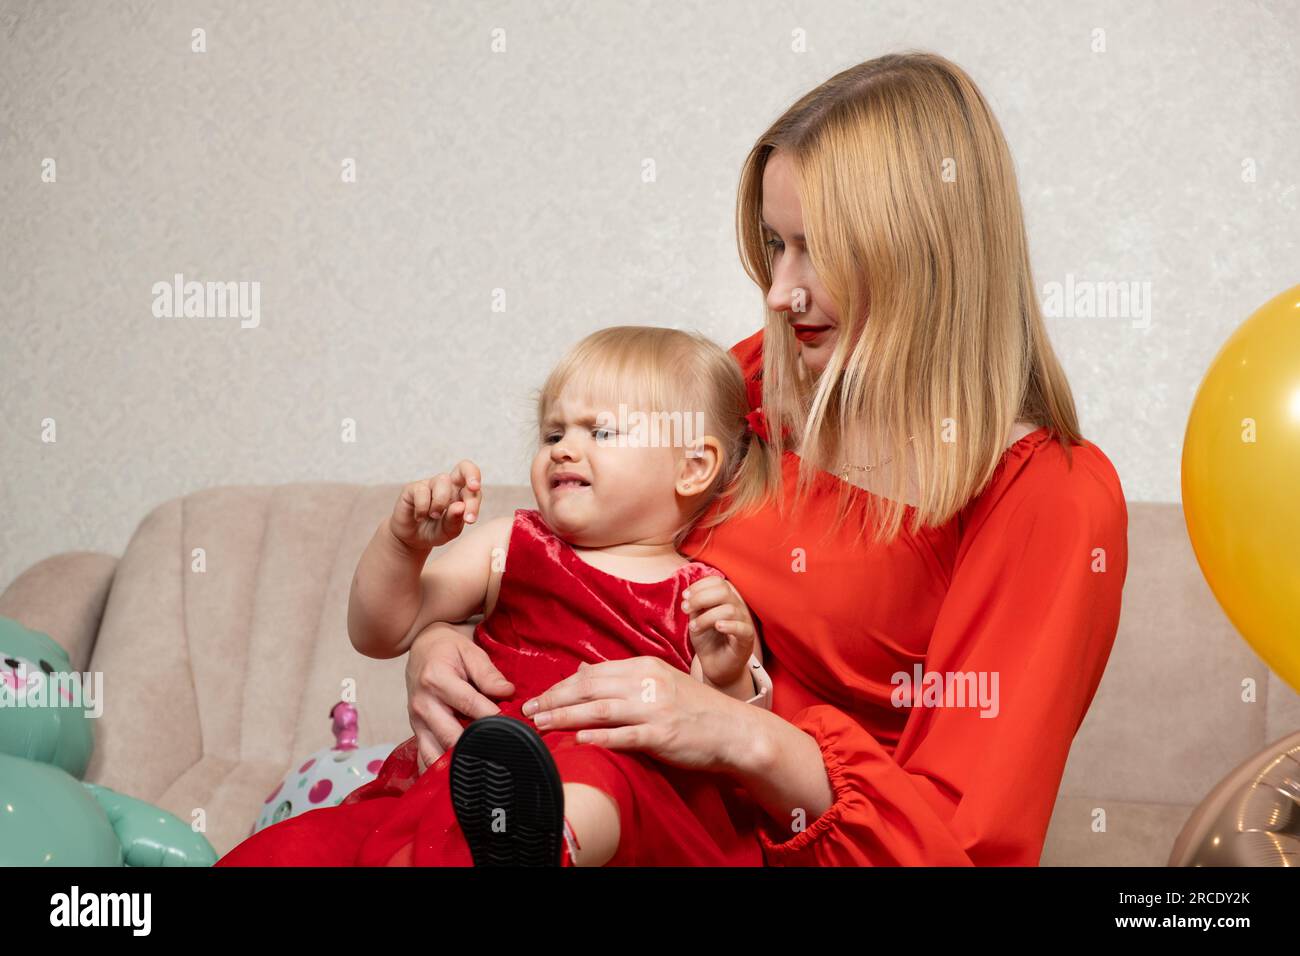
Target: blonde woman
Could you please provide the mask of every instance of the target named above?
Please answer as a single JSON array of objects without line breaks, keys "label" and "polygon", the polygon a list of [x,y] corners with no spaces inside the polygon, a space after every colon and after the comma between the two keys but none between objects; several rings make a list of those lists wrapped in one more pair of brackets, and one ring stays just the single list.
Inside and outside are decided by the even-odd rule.
[{"label": "blonde woman", "polygon": [[[1092,701],[1115,636],[1127,563],[1125,500],[1107,456],[1080,435],[1070,388],[1048,341],[1036,297],[1013,164],[1001,129],[967,73],[938,55],[911,53],[875,58],[839,73],[797,101],[759,138],[742,167],[737,220],[741,260],[766,297],[764,326],[731,349],[747,378],[752,422],[769,439],[686,539],[681,553],[719,568],[746,599],[759,629],[773,689],[771,712],[727,696],[651,657],[605,662],[559,682],[524,706],[539,727],[579,730],[579,741],[642,752],[668,765],[713,770],[745,788],[760,808],[763,855],[770,865],[1037,865],[1072,738]],[[472,627],[438,623],[424,630],[411,647],[407,669],[411,722],[426,762],[456,741],[462,728],[455,715],[490,715],[513,688],[467,636]],[[646,702],[640,690],[648,677],[664,690]]]}]

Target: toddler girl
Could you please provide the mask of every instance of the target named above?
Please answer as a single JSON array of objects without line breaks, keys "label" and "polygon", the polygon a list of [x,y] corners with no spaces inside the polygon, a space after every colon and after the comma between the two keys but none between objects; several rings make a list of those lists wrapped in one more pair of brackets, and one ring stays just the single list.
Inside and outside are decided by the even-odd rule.
[{"label": "toddler girl", "polygon": [[641,753],[579,744],[574,731],[539,731],[521,705],[588,663],[652,655],[739,699],[770,706],[770,686],[758,663],[759,643],[745,603],[715,568],[683,558],[676,549],[715,494],[735,482],[760,480],[756,459],[746,456],[753,438],[742,375],[732,356],[702,336],[670,329],[626,326],[603,329],[580,342],[550,375],[538,398],[538,443],[530,474],[537,507],[478,524],[482,483],[474,463],[464,460],[450,473],[407,485],[364,553],[354,579],[349,608],[349,634],[358,651],[382,659],[401,655],[429,624],[484,614],[474,638],[514,688],[498,715],[475,721],[456,715],[465,730],[454,746],[423,770],[414,736],[396,748],[372,781],[332,808],[317,809],[254,834],[217,865],[460,865],[498,863],[585,865],[762,865],[749,800],[725,776],[673,767]]}]

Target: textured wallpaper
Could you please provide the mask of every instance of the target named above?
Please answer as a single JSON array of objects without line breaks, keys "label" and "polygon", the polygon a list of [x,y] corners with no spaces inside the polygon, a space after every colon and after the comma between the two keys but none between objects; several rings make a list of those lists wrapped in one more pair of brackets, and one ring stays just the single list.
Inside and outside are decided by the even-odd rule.
[{"label": "textured wallpaper", "polygon": [[[71,2],[0,0],[0,458],[0,588],[33,561],[69,549],[121,552],[142,516],[163,500],[214,485],[312,480],[407,481],[473,457],[489,483],[527,481],[532,390],[571,342],[603,324],[642,323],[698,328],[728,346],[758,328],[761,296],[742,273],[734,244],[733,211],[739,166],[754,137],[796,97],[846,66],[888,51],[921,47],[950,57],[968,70],[995,107],[1017,161],[1036,273],[1045,300],[1088,282],[1122,282],[1137,293],[1121,316],[1053,315],[1048,327],[1073,384],[1086,434],[1112,458],[1131,500],[1178,500],[1180,441],[1196,385],[1221,343],[1254,308],[1300,280],[1300,5],[1293,2],[1042,3],[680,2]],[[200,318],[172,290],[190,281],[212,284]]]}]

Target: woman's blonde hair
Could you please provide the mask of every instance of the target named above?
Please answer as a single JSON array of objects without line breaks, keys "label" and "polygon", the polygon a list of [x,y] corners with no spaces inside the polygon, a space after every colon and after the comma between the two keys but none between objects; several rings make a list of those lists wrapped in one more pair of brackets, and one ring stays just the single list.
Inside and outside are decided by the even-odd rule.
[{"label": "woman's blonde hair", "polygon": [[720,490],[742,479],[747,468],[758,473],[744,478],[745,484],[761,480],[764,463],[759,456],[747,454],[751,443],[744,418],[749,410],[743,376],[733,356],[701,333],[649,326],[615,326],[601,329],[580,340],[557,364],[535,396],[539,442],[545,438],[546,423],[560,395],[567,390],[586,401],[596,411],[618,415],[617,404],[624,403],[630,411],[653,417],[657,434],[675,439],[699,438],[694,422],[701,421],[703,433],[713,435],[719,443],[723,463],[709,486],[698,498],[687,521],[674,535],[676,549]]},{"label": "woman's blonde hair", "polygon": [[[797,101],[757,140],[742,168],[737,207],[737,235],[744,268],[765,294],[773,282],[772,255],[762,220],[762,180],[767,161],[778,148],[791,159],[811,263],[840,318],[838,337],[826,368],[815,379],[801,366],[788,312],[764,311],[762,402],[773,441],[764,450],[763,478],[739,483],[701,527],[710,527],[757,505],[769,492],[781,501],[782,428],[790,429],[792,446],[804,440],[796,494],[805,494],[815,470],[836,472],[840,462],[914,461],[919,491],[910,529],[945,523],[976,496],[993,476],[1017,418],[1048,427],[1066,451],[1081,438],[1070,388],[1047,337],[1035,290],[1013,161],[999,125],[974,82],[961,68],[936,54],[908,52],[879,57],[842,71]],[[891,468],[888,497],[868,496],[878,540],[893,540],[904,520],[906,468]],[[845,521],[851,488],[842,482],[835,529]]]}]

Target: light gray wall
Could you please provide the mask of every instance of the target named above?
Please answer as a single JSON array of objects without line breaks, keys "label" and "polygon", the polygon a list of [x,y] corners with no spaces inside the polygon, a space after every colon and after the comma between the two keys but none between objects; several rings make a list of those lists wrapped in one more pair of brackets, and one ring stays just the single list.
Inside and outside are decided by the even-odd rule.
[{"label": "light gray wall", "polygon": [[[728,346],[759,327],[761,299],[738,266],[732,216],[739,165],[752,140],[792,100],[842,68],[884,52],[917,46],[962,63],[992,102],[1017,158],[1039,286],[1067,279],[1150,282],[1150,328],[1125,318],[1049,320],[1090,437],[1114,460],[1131,499],[1178,500],[1178,452],[1195,387],[1221,342],[1257,306],[1300,279],[1297,166],[1300,149],[1297,3],[818,2],[368,3],[279,2],[107,3],[4,0],[0,4],[0,402],[0,586],[37,559],[69,548],[121,552],[142,515],[162,500],[213,485],[304,480],[405,481],[473,457],[489,482],[525,482],[530,392],[569,344],[602,324],[649,323],[697,327]],[[180,272],[188,279],[260,282],[260,326],[241,330],[238,320],[155,319],[152,286]],[[207,53],[191,52],[193,29],[206,30]],[[340,440],[343,419],[356,419],[357,441]],[[57,182],[41,182],[44,159],[56,160]],[[356,158],[357,182],[341,182],[346,158]],[[57,443],[42,442],[44,419],[56,420]],[[491,310],[495,288],[506,290],[506,312]],[[641,181],[645,159],[655,160],[657,181]],[[506,52],[491,51],[496,28],[505,31]],[[806,52],[792,51],[795,30],[806,31]]]}]

